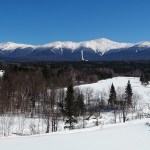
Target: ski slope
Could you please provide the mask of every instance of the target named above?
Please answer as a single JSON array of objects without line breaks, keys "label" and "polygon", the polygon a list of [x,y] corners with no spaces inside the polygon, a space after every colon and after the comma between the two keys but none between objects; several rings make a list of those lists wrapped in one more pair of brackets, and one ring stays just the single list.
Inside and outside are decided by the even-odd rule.
[{"label": "ski slope", "polygon": [[26,137],[6,138],[0,138],[0,149],[7,150],[42,150],[40,149],[47,150],[100,150],[111,150],[109,149],[116,150],[149,150],[150,148],[150,126],[146,125],[146,122],[150,121],[149,120],[149,119],[146,119],[142,120],[136,120],[124,123],[117,124],[111,125],[100,126],[92,128],[76,130],[65,132],[60,132],[51,134]]}]

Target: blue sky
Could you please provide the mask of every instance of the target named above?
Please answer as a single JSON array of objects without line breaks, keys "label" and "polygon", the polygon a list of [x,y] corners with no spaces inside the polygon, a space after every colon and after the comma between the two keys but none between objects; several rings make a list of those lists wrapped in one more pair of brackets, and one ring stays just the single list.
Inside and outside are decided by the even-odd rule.
[{"label": "blue sky", "polygon": [[0,0],[0,43],[10,41],[19,43],[40,44],[45,44],[50,42],[59,40],[64,41],[81,41],[94,39],[101,38],[108,38],[115,41],[124,42],[134,42],[150,40],[150,0]]}]

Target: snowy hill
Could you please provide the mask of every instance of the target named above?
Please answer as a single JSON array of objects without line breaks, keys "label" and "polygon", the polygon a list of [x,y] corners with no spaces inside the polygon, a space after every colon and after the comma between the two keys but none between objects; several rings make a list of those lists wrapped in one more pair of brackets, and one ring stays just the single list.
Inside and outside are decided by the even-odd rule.
[{"label": "snowy hill", "polygon": [[19,44],[11,42],[1,43],[0,46],[0,60],[19,61],[31,61],[29,60],[36,61],[84,61],[82,60],[90,61],[111,60],[150,60],[150,42],[146,41],[145,42],[133,43],[123,43],[115,42],[105,38],[101,38],[99,39],[93,40],[80,42],[64,41],[65,42],[57,41],[42,45],[36,45],[38,46],[27,44]]},{"label": "snowy hill", "polygon": [[142,98],[143,102],[148,103],[150,103],[150,85],[146,86],[141,85],[140,79],[137,77],[115,77],[111,79],[102,80],[97,82],[98,83],[86,84],[78,86],[78,87],[84,91],[84,90],[88,88],[92,89],[93,93],[93,95],[96,95],[96,93],[100,93],[104,91],[109,93],[110,87],[112,84],[113,83],[116,89],[116,90],[120,90],[124,91],[124,90],[126,86],[128,81],[130,80],[131,85],[134,93],[138,93]]}]

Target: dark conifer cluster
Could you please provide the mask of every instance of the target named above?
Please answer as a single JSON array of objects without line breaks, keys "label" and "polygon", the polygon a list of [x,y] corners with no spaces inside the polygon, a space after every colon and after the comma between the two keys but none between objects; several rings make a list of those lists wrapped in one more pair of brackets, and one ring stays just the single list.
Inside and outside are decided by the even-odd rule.
[{"label": "dark conifer cluster", "polygon": [[127,113],[127,110],[133,107],[133,98],[132,100],[133,96],[132,88],[130,82],[131,81],[128,81],[127,86],[125,88],[124,95],[123,93],[121,98],[119,97],[120,98],[116,98],[118,97],[117,94],[117,93],[113,84],[111,85],[109,98],[108,100],[108,104],[111,109],[115,111],[113,112],[116,113],[116,110],[120,109],[121,110],[122,110],[123,115],[123,119],[124,123],[126,119],[125,113]]}]

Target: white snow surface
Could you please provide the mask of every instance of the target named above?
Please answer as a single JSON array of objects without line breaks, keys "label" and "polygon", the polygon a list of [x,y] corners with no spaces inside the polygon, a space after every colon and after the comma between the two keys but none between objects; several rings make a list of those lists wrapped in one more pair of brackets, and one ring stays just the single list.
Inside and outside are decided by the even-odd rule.
[{"label": "white snow surface", "polygon": [[80,149],[87,150],[101,150],[99,149],[106,150],[111,150],[109,149],[116,150],[149,150],[150,148],[150,143],[149,145],[150,137],[150,126],[146,125],[146,123],[150,121],[149,119],[145,119],[141,120],[136,120],[124,123],[115,124],[111,125],[99,126],[91,128],[75,130],[71,131],[63,132],[53,133],[42,135],[26,137],[16,137],[4,138],[0,138],[0,143],[1,149],[6,150],[42,150],[40,149],[49,150],[71,150],[82,150]]}]

